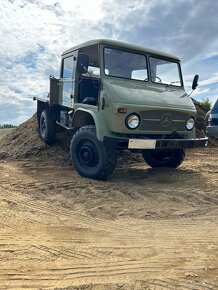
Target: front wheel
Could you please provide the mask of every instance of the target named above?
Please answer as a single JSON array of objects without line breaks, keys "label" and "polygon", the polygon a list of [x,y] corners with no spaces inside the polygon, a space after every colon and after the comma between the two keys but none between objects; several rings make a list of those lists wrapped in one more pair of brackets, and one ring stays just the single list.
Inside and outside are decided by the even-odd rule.
[{"label": "front wheel", "polygon": [[108,178],[112,173],[116,166],[117,160],[116,148],[110,147],[105,147],[103,143],[97,139],[95,127],[93,126],[84,126],[77,131],[71,140],[70,149],[71,160],[72,160],[75,168],[80,175],[84,177],[100,180],[104,180]]},{"label": "front wheel", "polygon": [[177,168],[184,160],[186,151],[185,149],[167,150],[163,150],[158,149],[154,150],[144,150],[142,153],[142,155],[146,163],[153,168],[162,167],[168,167]]}]

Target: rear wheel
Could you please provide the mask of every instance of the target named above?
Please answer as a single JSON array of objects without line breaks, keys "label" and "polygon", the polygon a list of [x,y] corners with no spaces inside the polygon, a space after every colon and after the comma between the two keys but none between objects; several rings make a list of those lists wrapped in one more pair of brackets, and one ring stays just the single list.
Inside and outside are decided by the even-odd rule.
[{"label": "rear wheel", "polygon": [[47,108],[48,109],[43,110],[40,117],[39,123],[39,127],[40,135],[44,142],[48,144],[49,145],[53,144],[55,142],[56,132],[56,124],[55,119],[54,121],[52,117],[52,113],[51,109]]},{"label": "rear wheel", "polygon": [[77,131],[73,137],[71,141],[70,148],[71,159],[73,162],[74,166],[77,171],[81,176],[99,180],[104,180],[108,178],[112,173],[116,166],[117,160],[116,148],[109,148],[105,147],[103,143],[97,139],[96,133],[95,126],[84,126]]},{"label": "rear wheel", "polygon": [[161,167],[169,167],[176,168],[184,161],[186,149],[168,150],[161,150],[155,149],[157,150],[144,150],[142,154],[145,161],[150,166],[154,168]]}]

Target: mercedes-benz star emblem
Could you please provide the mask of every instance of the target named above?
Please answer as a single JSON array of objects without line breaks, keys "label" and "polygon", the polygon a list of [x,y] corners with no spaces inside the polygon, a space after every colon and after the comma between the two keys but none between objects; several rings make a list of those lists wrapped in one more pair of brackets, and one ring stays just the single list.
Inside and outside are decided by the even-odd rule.
[{"label": "mercedes-benz star emblem", "polygon": [[170,114],[168,113],[164,114],[163,114],[161,118],[161,125],[164,127],[170,127],[172,122],[172,118]]}]

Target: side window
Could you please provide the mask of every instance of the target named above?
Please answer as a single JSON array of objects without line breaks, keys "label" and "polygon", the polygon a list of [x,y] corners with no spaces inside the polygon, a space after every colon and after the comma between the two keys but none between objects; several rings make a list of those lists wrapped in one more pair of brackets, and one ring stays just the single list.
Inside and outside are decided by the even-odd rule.
[{"label": "side window", "polygon": [[63,61],[63,78],[68,78],[73,79],[74,77],[75,72],[74,69],[74,56],[72,56],[65,58]]},{"label": "side window", "polygon": [[100,73],[99,56],[98,45],[91,45],[93,46],[85,47],[79,50],[79,53],[84,53],[88,55],[89,56],[89,60],[88,73],[83,74],[83,76],[90,78],[90,75],[95,78],[100,78]]}]

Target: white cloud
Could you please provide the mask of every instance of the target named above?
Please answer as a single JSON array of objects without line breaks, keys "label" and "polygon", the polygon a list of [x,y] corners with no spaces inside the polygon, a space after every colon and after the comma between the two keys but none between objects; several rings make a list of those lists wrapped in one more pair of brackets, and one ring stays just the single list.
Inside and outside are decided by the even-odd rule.
[{"label": "white cloud", "polygon": [[195,93],[198,95],[201,94],[206,94],[210,92],[210,89],[208,88],[204,89],[196,89]]},{"label": "white cloud", "polygon": [[[200,2],[179,0],[80,0],[0,0],[0,81],[1,85],[0,96],[0,107],[9,110],[10,106],[19,113],[16,117],[17,123],[23,120],[22,113],[26,118],[34,112],[35,104],[29,100],[32,96],[46,93],[48,89],[48,78],[50,74],[59,76],[60,56],[63,51],[75,45],[87,40],[101,37],[118,39],[173,53],[186,62],[183,64],[185,84],[189,91],[194,74],[199,73],[200,77],[199,89],[195,91],[195,95],[210,94],[210,98],[214,98],[217,90],[209,88],[218,81],[218,69],[212,62],[206,65],[199,60],[217,56],[218,46],[217,28],[218,22],[217,16],[218,8],[218,2],[211,4],[211,0],[205,0]],[[0,123],[6,120],[7,116],[0,108]],[[24,103],[28,100],[28,106],[23,108]],[[10,113],[7,118],[11,118]],[[205,86],[202,90],[201,86]]]},{"label": "white cloud", "polygon": [[218,84],[218,73],[216,74],[215,74],[211,76],[207,79],[201,82],[201,86],[209,85],[214,84]]},{"label": "white cloud", "polygon": [[79,16],[81,18],[90,20],[95,21],[99,20],[104,17],[103,16],[103,11],[101,8],[102,0],[96,0],[92,1],[82,0],[78,1],[72,0],[71,1],[67,0],[61,0],[57,2],[56,0],[41,0],[40,2],[46,6],[47,5],[53,6],[58,3],[64,12],[69,12],[73,11],[75,13],[75,17]]}]

